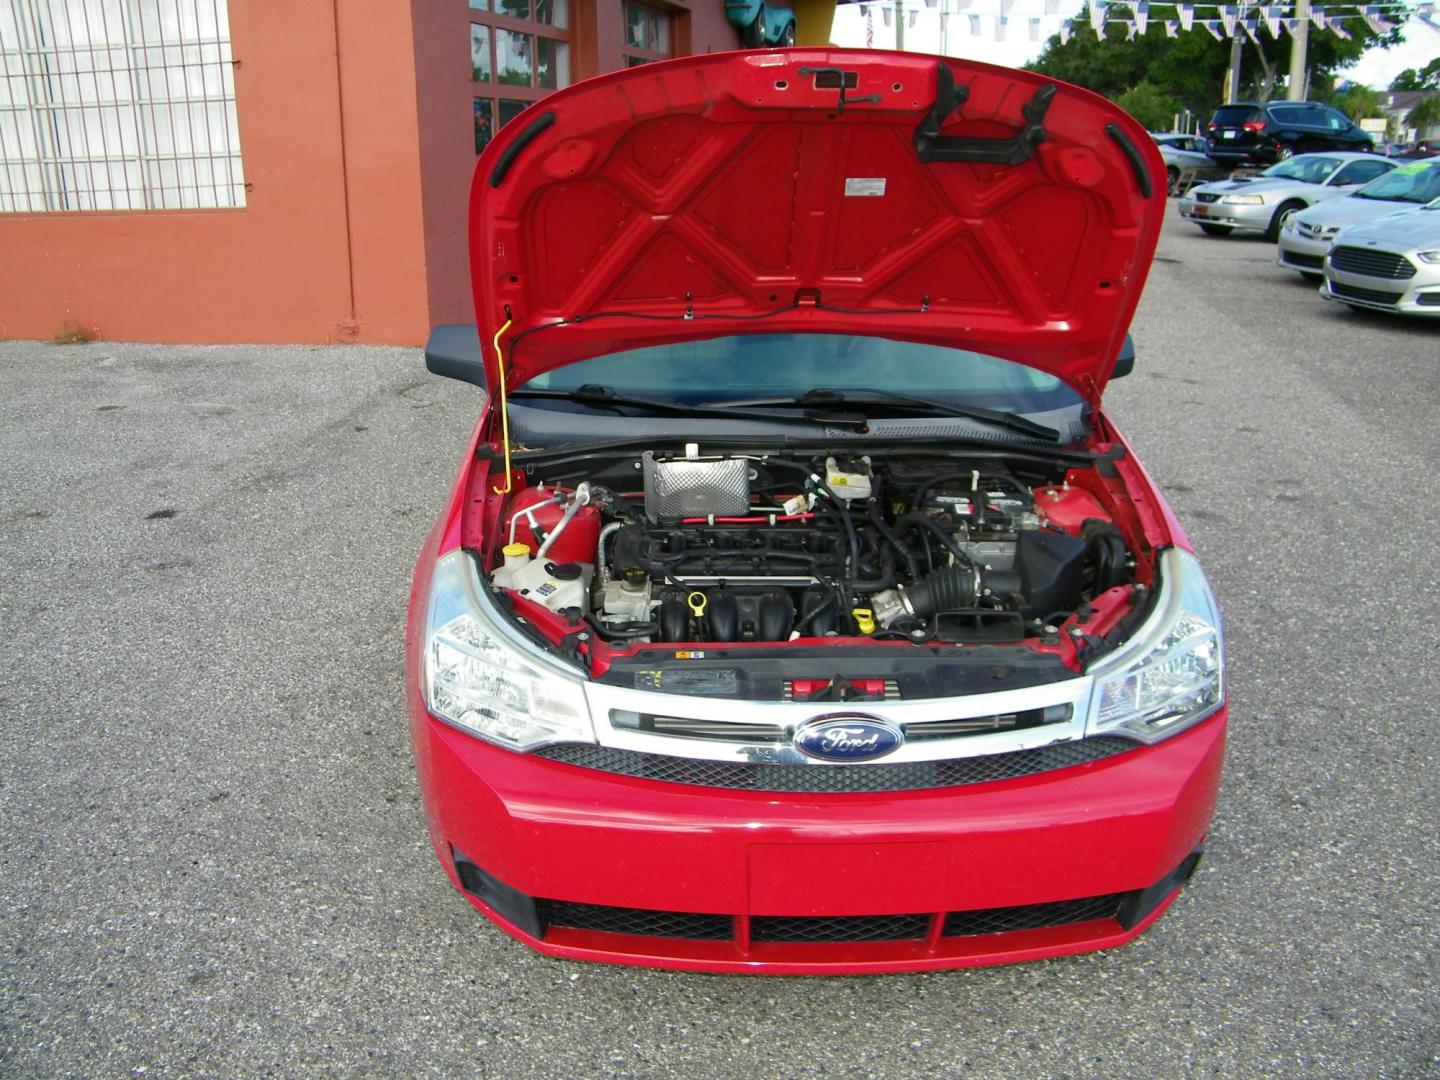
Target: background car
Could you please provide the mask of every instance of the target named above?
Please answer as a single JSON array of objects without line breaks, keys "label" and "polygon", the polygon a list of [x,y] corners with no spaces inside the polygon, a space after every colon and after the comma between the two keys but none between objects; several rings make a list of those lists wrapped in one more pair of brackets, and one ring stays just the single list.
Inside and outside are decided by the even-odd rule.
[{"label": "background car", "polygon": [[747,48],[763,48],[769,46],[789,47],[796,43],[796,17],[793,9],[787,6],[768,4],[755,0],[726,0],[725,6],[728,19],[741,33],[743,45]]},{"label": "background car", "polygon": [[1309,280],[1322,280],[1324,257],[1337,233],[1343,228],[1378,219],[1399,212],[1409,211],[1440,198],[1440,158],[1406,163],[1377,178],[1356,191],[1292,215],[1285,220],[1277,246],[1277,265],[1296,270]]},{"label": "background car", "polygon": [[1371,154],[1333,153],[1303,155],[1277,164],[1255,177],[1245,177],[1193,187],[1179,203],[1179,214],[1199,225],[1207,235],[1222,236],[1237,230],[1262,232],[1268,240],[1276,240],[1287,216],[1322,201],[1341,196],[1396,168],[1400,162]]},{"label": "background car", "polygon": [[1178,132],[1166,133],[1152,133],[1166,165],[1168,194],[1180,195],[1182,182],[1188,184],[1188,180],[1204,180],[1226,178],[1230,171],[1210,159],[1205,152],[1206,141],[1202,136]]},{"label": "background car", "polygon": [[1324,263],[1325,282],[1320,291],[1325,299],[1341,302],[1355,308],[1440,318],[1440,206],[1432,205],[1397,214],[1345,229],[1334,241]]},{"label": "background car", "polygon": [[1207,155],[1218,163],[1232,167],[1271,164],[1301,154],[1326,150],[1373,152],[1373,138],[1337,109],[1317,102],[1285,102],[1265,103],[1240,102],[1224,105],[1216,110],[1207,126]]}]

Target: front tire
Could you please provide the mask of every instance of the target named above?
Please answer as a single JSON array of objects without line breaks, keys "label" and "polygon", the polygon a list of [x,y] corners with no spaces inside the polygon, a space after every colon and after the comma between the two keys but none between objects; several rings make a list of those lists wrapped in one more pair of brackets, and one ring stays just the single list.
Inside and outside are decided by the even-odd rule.
[{"label": "front tire", "polygon": [[1276,242],[1286,220],[1295,213],[1305,208],[1305,203],[1297,201],[1292,201],[1283,204],[1276,210],[1265,232],[1265,239],[1270,242]]},{"label": "front tire", "polygon": [[764,5],[760,4],[755,20],[744,29],[744,44],[746,48],[753,49],[763,48],[766,44],[766,34],[765,30],[766,16]]},{"label": "front tire", "polygon": [[1172,197],[1180,194],[1179,185],[1179,170],[1173,167],[1167,167],[1167,194]]},{"label": "front tire", "polygon": [[1217,237],[1227,236],[1233,231],[1233,227],[1206,223],[1201,223],[1200,228],[1204,234]]},{"label": "front tire", "polygon": [[786,48],[795,46],[796,42],[796,27],[794,22],[789,22],[782,33],[779,45]]},{"label": "front tire", "polygon": [[1312,283],[1318,283],[1323,282],[1324,278],[1323,273],[1308,271],[1301,271],[1300,273],[1303,279]]},{"label": "front tire", "polygon": [[1282,143],[1277,146],[1276,153],[1276,158],[1277,162],[1289,160],[1296,155],[1296,150],[1292,145]]}]

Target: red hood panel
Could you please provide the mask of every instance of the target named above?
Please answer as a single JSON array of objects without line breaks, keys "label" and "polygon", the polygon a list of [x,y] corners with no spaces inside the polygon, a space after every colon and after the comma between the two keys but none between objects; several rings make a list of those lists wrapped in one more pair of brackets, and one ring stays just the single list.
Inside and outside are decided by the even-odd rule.
[{"label": "red hood panel", "polygon": [[[505,127],[479,159],[471,196],[471,256],[477,319],[486,340],[510,318],[511,385],[569,362],[640,345],[752,331],[874,334],[965,348],[1011,359],[1057,375],[1092,400],[1097,400],[1133,315],[1156,245],[1165,207],[1163,162],[1147,132],[1114,104],[1086,91],[1026,72],[918,55],[830,48],[702,55],[615,72],[555,93]],[[966,99],[944,119],[937,146],[956,138],[987,141],[971,158],[994,155],[1027,124],[1021,107],[1042,111],[1043,140],[1018,152],[1016,165],[974,160],[921,160],[916,132],[936,103],[943,63]],[[841,109],[836,76],[812,69],[838,69],[853,84]]]}]

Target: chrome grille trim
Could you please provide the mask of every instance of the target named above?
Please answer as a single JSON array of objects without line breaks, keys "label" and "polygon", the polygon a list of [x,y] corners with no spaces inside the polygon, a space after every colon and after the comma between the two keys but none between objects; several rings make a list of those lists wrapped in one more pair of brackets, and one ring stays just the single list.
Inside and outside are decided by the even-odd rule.
[{"label": "chrome grille trim", "polygon": [[[597,741],[602,746],[687,759],[793,765],[830,770],[839,766],[808,757],[789,744],[789,733],[807,721],[835,712],[858,713],[883,719],[903,729],[916,728],[918,736],[927,724],[950,724],[1068,706],[1068,718],[1035,726],[987,731],[959,730],[948,736],[912,738],[882,759],[852,767],[866,768],[906,762],[941,761],[1026,750],[1084,738],[1094,681],[1089,675],[1019,689],[936,699],[837,702],[749,701],[661,693],[592,682],[585,685]],[[616,715],[661,716],[681,727],[689,723],[706,734],[702,737],[645,730],[616,721]]]}]

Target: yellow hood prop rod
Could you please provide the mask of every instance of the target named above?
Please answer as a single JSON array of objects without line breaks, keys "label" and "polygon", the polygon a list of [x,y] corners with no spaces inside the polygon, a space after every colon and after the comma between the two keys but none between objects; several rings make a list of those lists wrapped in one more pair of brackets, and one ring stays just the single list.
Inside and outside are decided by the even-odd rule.
[{"label": "yellow hood prop rod", "polygon": [[499,404],[502,427],[502,439],[504,451],[504,487],[495,486],[491,489],[496,495],[507,495],[512,491],[513,481],[511,467],[511,445],[508,426],[508,402],[506,372],[501,340],[512,324],[507,306],[507,319],[494,336],[493,343],[499,377]]}]

